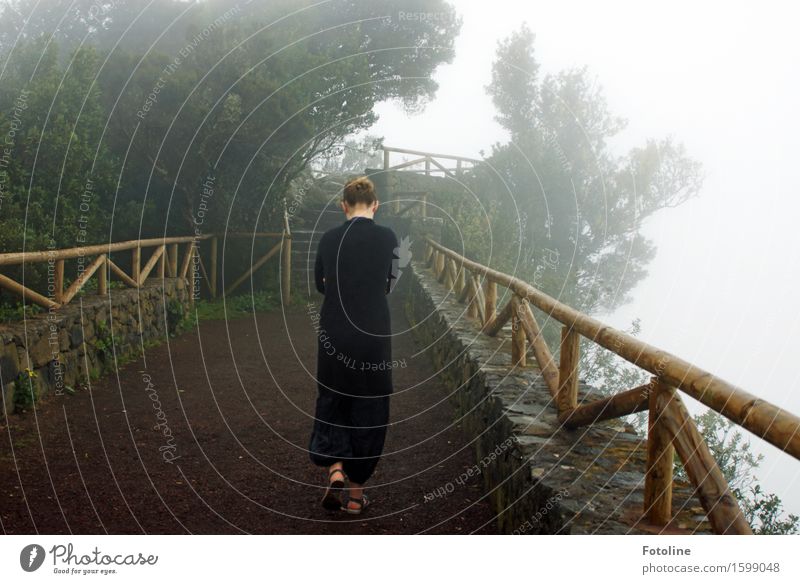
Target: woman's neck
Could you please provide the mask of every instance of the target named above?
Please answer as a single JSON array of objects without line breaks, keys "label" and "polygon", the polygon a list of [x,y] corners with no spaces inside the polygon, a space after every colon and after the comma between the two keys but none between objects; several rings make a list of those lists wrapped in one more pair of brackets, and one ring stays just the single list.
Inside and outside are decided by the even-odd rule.
[{"label": "woman's neck", "polygon": [[370,209],[356,209],[358,210],[353,210],[345,214],[348,220],[357,217],[361,217],[370,219],[374,219],[374,212]]}]

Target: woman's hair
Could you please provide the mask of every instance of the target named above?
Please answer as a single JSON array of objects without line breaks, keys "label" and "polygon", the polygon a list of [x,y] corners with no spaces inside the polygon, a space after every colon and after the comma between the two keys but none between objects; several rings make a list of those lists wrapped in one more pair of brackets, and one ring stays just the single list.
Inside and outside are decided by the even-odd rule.
[{"label": "woman's hair", "polygon": [[350,207],[354,207],[360,205],[371,205],[377,201],[374,185],[370,179],[365,176],[361,176],[348,181],[345,185],[343,191],[343,201]]}]

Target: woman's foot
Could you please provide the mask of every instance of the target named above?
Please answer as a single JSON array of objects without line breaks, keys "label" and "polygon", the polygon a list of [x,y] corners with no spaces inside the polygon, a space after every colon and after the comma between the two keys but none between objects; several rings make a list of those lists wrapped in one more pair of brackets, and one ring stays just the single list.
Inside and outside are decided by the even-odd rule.
[{"label": "woman's foot", "polygon": [[321,502],[322,506],[328,510],[337,510],[342,507],[341,494],[344,490],[346,477],[341,467],[330,468],[329,475],[329,483]]},{"label": "woman's foot", "polygon": [[362,513],[370,504],[370,501],[363,492],[360,498],[349,497],[346,505],[342,505],[341,509],[349,514],[358,515]]},{"label": "woman's foot", "polygon": [[347,503],[341,506],[341,509],[349,514],[356,515],[360,514],[370,503],[370,502],[363,492],[363,484],[359,484],[351,481],[349,487],[349,494]]}]

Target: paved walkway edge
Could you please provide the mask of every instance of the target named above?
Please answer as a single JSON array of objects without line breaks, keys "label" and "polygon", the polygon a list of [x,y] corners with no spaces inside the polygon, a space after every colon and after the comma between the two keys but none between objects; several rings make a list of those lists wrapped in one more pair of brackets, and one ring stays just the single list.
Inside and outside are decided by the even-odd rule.
[{"label": "paved walkway edge", "polygon": [[[498,531],[505,534],[584,534],[709,533],[710,527],[689,483],[676,480],[673,492],[674,519],[666,530],[638,523],[642,511],[646,442],[629,424],[615,420],[576,430],[562,429],[557,422],[555,407],[537,368],[511,369],[507,330],[494,339],[478,333],[477,324],[465,315],[466,305],[459,304],[422,264],[414,262],[406,310],[416,338],[440,371],[439,377],[453,393],[451,398],[468,438],[473,440],[476,464],[473,471],[480,473],[497,519]],[[601,397],[598,391],[581,382],[578,400]]]}]

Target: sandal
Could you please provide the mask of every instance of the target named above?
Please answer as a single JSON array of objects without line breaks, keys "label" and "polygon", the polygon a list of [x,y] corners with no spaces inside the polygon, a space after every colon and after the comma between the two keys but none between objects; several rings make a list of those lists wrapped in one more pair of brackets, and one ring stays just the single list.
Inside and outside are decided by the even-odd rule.
[{"label": "sandal", "polygon": [[[356,515],[360,514],[370,505],[370,501],[365,494],[362,493],[362,498],[354,498],[350,497],[347,504],[341,506],[341,509],[349,514]],[[349,502],[354,502],[360,505],[355,509],[349,507]]]},{"label": "sandal", "polygon": [[[330,481],[321,502],[323,507],[328,510],[336,510],[340,508],[342,504],[340,495],[346,485],[343,479],[338,479]],[[335,473],[340,473],[344,479],[346,477],[342,469],[335,469],[329,472],[329,480]]]}]

